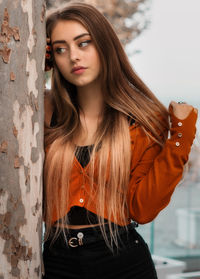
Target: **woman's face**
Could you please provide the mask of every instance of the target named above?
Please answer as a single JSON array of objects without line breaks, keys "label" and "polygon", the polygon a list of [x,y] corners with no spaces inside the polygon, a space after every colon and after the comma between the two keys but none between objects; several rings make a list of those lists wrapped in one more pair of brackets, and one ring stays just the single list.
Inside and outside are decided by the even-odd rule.
[{"label": "woman's face", "polygon": [[77,21],[73,20],[64,20],[58,22],[54,28],[51,35],[51,42],[56,63],[60,71],[65,79],[71,83],[78,87],[82,87],[95,82],[99,80],[100,73],[101,67],[100,62],[99,55],[88,31],[82,24]]}]

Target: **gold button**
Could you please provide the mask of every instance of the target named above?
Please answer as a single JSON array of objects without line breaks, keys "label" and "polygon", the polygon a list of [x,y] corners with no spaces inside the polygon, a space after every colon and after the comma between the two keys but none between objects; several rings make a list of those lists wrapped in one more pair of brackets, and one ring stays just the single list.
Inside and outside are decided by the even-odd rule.
[{"label": "gold button", "polygon": [[182,122],[178,122],[178,126],[181,127],[183,125]]}]

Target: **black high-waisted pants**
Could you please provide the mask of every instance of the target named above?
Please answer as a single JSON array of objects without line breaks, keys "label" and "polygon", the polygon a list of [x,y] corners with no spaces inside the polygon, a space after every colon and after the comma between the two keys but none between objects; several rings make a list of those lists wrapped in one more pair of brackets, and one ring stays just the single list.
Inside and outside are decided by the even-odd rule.
[{"label": "black high-waisted pants", "polygon": [[[157,277],[154,265],[147,245],[135,229],[133,223],[128,226],[128,231],[120,229],[120,238],[118,251],[114,245],[114,253],[109,249],[102,238],[100,227],[80,229],[78,230],[70,229],[68,233],[66,232],[68,241],[70,240],[71,245],[77,247],[72,247],[66,243],[62,233],[50,248],[50,239],[44,243],[43,257],[45,272],[43,279],[79,279],[77,278],[91,279],[156,279]],[[77,240],[77,234],[82,232],[83,238],[81,244]]]}]

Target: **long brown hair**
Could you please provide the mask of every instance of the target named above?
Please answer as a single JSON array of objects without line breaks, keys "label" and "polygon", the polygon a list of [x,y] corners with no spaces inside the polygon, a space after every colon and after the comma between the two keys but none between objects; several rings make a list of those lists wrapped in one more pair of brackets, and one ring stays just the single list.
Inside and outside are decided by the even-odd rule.
[{"label": "long brown hair", "polygon": [[[150,137],[161,145],[166,141],[166,129],[168,129],[168,113],[166,109],[158,100],[146,85],[141,80],[132,68],[120,42],[111,25],[101,13],[91,5],[80,3],[67,4],[63,9],[55,11],[48,16],[46,24],[47,35],[50,39],[53,30],[58,21],[69,20],[75,20],[82,24],[89,32],[99,54],[102,70],[101,81],[104,98],[105,106],[103,114],[103,118],[96,132],[93,151],[91,152],[90,165],[91,188],[93,188],[94,179],[97,186],[98,184],[96,206],[96,210],[103,236],[109,246],[107,235],[105,232],[104,219],[103,219],[105,207],[106,206],[110,231],[111,240],[117,244],[117,234],[112,225],[110,219],[114,220],[114,225],[119,222],[127,224],[127,203],[126,199],[130,174],[131,149],[130,144],[129,120],[134,119],[146,133]],[[76,135],[81,125],[79,115],[79,107],[76,97],[76,87],[63,78],[54,60],[54,65],[52,77],[52,90],[54,107],[57,117],[57,125],[53,128],[47,127],[45,135],[45,147],[49,149],[46,155],[44,167],[44,217],[46,224],[46,236],[47,238],[51,230],[51,225],[53,206],[55,204],[57,215],[61,216],[69,197],[68,189],[71,170],[76,147],[73,141],[74,135]],[[98,177],[94,177],[94,166],[98,160]],[[63,226],[67,219],[67,215],[61,219]],[[57,234],[62,230],[57,227]],[[109,205],[105,200],[109,201]]]}]

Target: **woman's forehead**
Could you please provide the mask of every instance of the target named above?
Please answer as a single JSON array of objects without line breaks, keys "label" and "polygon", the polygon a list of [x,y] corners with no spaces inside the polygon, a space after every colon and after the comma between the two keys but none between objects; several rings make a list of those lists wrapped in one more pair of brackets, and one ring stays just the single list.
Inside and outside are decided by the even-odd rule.
[{"label": "woman's forehead", "polygon": [[73,40],[78,36],[84,33],[85,34],[89,34],[88,30],[79,22],[75,20],[61,20],[63,21],[58,21],[52,31],[51,38],[53,40],[60,40],[64,39]]}]

